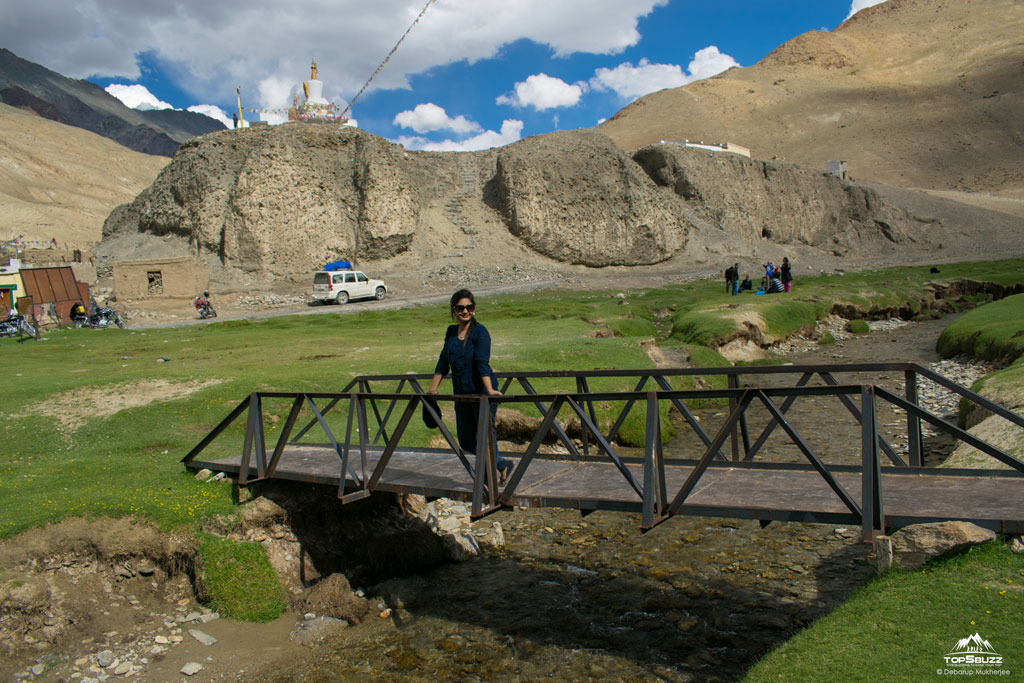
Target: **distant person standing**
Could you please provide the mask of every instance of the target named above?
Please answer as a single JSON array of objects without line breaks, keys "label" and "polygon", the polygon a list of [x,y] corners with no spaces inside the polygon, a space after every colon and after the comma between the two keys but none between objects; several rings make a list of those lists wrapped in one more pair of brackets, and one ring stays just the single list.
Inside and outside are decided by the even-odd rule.
[{"label": "distant person standing", "polygon": [[790,292],[792,280],[791,267],[788,257],[784,257],[780,269],[780,278],[786,293]]},{"label": "distant person standing", "polygon": [[735,265],[729,267],[725,270],[726,292],[731,293],[734,297],[737,293],[738,283],[739,280],[738,263],[733,264]]}]

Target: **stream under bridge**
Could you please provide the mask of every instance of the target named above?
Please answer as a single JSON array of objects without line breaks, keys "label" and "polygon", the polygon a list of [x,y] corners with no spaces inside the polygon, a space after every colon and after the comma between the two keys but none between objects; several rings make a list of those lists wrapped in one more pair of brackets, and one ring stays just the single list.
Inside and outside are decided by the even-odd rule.
[{"label": "stream under bridge", "polygon": [[[933,412],[918,394],[926,381],[958,396],[961,404],[999,416],[1024,440],[1024,417],[916,363],[883,363],[497,373],[502,396],[425,395],[431,374],[360,375],[338,392],[251,392],[182,459],[186,467],[225,473],[243,486],[274,479],[334,486],[343,504],[362,499],[376,491],[452,498],[469,502],[474,519],[510,507],[553,507],[638,513],[645,531],[677,515],[827,523],[860,526],[864,541],[909,524],[963,519],[1001,533],[1024,533],[1024,462]],[[964,443],[998,464],[994,469],[955,469],[935,466],[934,448],[939,442],[947,452],[954,443]],[[471,402],[479,406],[478,453],[465,452],[453,436],[453,402]],[[498,479],[496,456],[510,458],[515,466],[504,484]],[[424,435],[424,412],[439,424],[432,439]],[[491,403],[499,404],[497,435],[489,416]],[[515,424],[515,440],[505,433],[508,421]]]}]

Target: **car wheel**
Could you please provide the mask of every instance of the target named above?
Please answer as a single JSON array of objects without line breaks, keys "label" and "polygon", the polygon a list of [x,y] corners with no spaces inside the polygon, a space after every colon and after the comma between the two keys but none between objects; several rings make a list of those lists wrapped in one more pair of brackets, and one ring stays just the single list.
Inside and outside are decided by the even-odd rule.
[{"label": "car wheel", "polygon": [[376,300],[384,300],[386,293],[385,287],[377,287],[375,291],[375,296]]},{"label": "car wheel", "polygon": [[345,304],[349,301],[349,296],[347,292],[342,291],[338,293],[335,301],[339,304]]}]

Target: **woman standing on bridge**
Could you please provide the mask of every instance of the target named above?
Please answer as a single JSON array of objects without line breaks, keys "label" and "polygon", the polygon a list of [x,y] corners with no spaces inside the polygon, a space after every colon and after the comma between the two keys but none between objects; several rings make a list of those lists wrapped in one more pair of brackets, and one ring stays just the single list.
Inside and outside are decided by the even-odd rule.
[{"label": "woman standing on bridge", "polygon": [[[497,388],[497,378],[489,364],[491,340],[487,329],[475,320],[475,299],[469,289],[461,289],[452,295],[450,302],[450,314],[457,324],[448,326],[428,394],[437,394],[442,379],[450,370],[454,394],[460,394],[500,396],[501,392]],[[458,442],[464,451],[476,454],[479,407],[477,403],[455,401],[455,407]],[[496,463],[503,485],[512,467],[512,462],[497,456]],[[490,406],[492,429],[498,406],[493,402]]]}]

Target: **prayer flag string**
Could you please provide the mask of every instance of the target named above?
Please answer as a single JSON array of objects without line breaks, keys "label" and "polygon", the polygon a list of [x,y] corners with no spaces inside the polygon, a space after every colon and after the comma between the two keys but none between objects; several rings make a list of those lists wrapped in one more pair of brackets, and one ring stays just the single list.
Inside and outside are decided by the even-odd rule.
[{"label": "prayer flag string", "polygon": [[427,10],[436,0],[428,0],[418,15],[406,30],[388,54],[362,87],[348,104],[340,116],[343,117],[347,115],[355,102],[363,93],[368,87],[372,81],[380,72],[394,54],[409,33],[425,14]]}]

